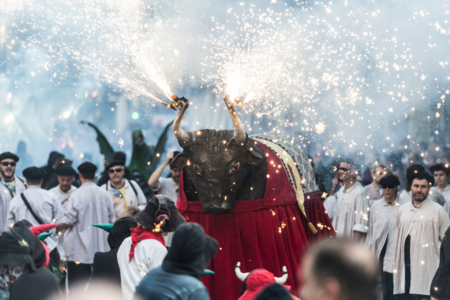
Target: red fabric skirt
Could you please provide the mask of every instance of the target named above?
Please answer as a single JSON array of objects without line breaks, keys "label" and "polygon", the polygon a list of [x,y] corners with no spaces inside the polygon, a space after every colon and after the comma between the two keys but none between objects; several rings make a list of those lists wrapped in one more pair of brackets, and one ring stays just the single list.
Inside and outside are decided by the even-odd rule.
[{"label": "red fabric skirt", "polygon": [[[306,214],[308,218],[318,231],[317,234],[313,234],[310,230],[306,230],[306,234],[309,242],[313,242],[328,238],[332,238],[336,236],[330,219],[324,208],[323,203],[321,199],[321,191],[317,191],[304,196],[305,200],[304,205]],[[305,229],[309,229],[306,223],[304,224]]]},{"label": "red fabric skirt", "polygon": [[282,274],[282,267],[286,266],[288,270],[288,278],[286,285],[291,286],[294,292],[299,283],[296,273],[303,254],[308,246],[308,242],[300,211],[296,202],[288,203],[268,209],[252,210],[256,207],[264,205],[262,200],[238,201],[232,213],[224,215],[214,215],[203,213],[200,202],[192,202],[188,204],[190,210],[199,210],[197,211],[187,211],[183,213],[188,222],[195,222],[200,224],[208,235],[216,239],[219,244],[219,249],[208,268],[214,271],[215,275],[203,276],[203,281],[210,293],[211,299],[224,300],[234,300],[239,298],[242,283],[235,275],[235,267],[237,262],[241,262],[241,272],[249,272],[258,268],[265,268],[279,278]]}]

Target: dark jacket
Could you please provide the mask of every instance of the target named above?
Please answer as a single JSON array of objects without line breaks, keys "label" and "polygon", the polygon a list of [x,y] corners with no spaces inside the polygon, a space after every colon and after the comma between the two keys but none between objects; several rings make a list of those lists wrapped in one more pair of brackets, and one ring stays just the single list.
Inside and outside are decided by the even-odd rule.
[{"label": "dark jacket", "polygon": [[33,272],[28,269],[13,283],[10,289],[10,300],[43,300],[48,299],[49,296],[54,295],[62,295],[57,282],[54,275],[46,268],[39,268]]},{"label": "dark jacket", "polygon": [[125,217],[117,220],[114,224],[108,237],[108,242],[111,249],[109,252],[97,252],[94,258],[92,279],[97,279],[107,280],[120,285],[121,283],[120,271],[117,259],[117,253],[121,244],[122,244],[123,240],[131,235],[131,228],[137,227],[137,222],[133,218]]},{"label": "dark jacket", "polygon": [[205,235],[202,227],[194,223],[178,226],[175,232],[172,243],[167,255],[164,260],[162,266],[154,269],[147,273],[136,288],[136,294],[145,300],[155,299],[162,300],[176,299],[185,300],[199,300],[210,299],[207,290],[201,281],[201,277],[206,267],[217,251],[218,245],[216,241]]},{"label": "dark jacket", "polygon": [[52,179],[52,178],[55,174],[55,170],[53,169],[53,165],[56,161],[61,159],[64,158],[64,155],[55,151],[52,151],[49,156],[48,161],[46,166],[40,168],[46,172],[46,175],[44,175],[43,182],[41,186],[42,188],[47,190],[49,189],[49,185]]},{"label": "dark jacket", "polygon": [[440,248],[440,261],[439,266],[433,279],[431,284],[430,291],[430,295],[435,298],[439,300],[450,300],[450,226],[446,232]]}]

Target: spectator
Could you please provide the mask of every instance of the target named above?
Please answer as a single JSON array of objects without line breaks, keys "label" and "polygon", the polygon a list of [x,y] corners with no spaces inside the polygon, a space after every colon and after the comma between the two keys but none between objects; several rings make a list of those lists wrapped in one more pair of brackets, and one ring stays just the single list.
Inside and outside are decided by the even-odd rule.
[{"label": "spectator", "polygon": [[[425,172],[425,168],[421,165],[415,164],[416,165],[411,165],[407,170],[407,175],[405,181],[405,191],[404,189],[398,197],[402,198],[402,202],[410,202],[412,199],[411,185],[411,181],[410,177],[420,172]],[[432,186],[430,191],[429,195],[428,195],[431,201],[435,202],[443,206],[445,205],[445,199],[441,192],[438,191],[436,187]],[[432,184],[433,186],[434,184],[434,180]]]},{"label": "spectator", "polygon": [[393,263],[396,245],[397,229],[397,212],[402,204],[398,194],[398,187],[400,183],[398,179],[395,175],[388,175],[379,180],[382,187],[384,196],[381,200],[376,200],[372,206],[370,211],[369,222],[369,230],[366,243],[376,255],[378,260],[382,282],[383,300],[393,300]]},{"label": "spectator", "polygon": [[382,199],[383,195],[383,189],[381,185],[380,186],[380,181],[387,173],[387,169],[385,165],[378,163],[376,163],[372,165],[371,170],[371,175],[373,179],[372,183],[366,186],[365,187],[367,195],[368,198],[370,202],[370,207],[374,200]]},{"label": "spectator", "polygon": [[[100,186],[104,185],[110,178],[107,170],[107,166],[105,166],[105,170],[100,174],[100,177],[97,183],[99,187]],[[124,166],[126,163],[126,155],[124,152],[118,151],[119,152],[114,152],[113,157],[113,161],[122,161]],[[136,181],[134,176],[131,173],[127,167],[125,167],[124,178],[129,180],[133,180]]]},{"label": "spectator", "polygon": [[128,300],[132,298],[136,287],[146,273],[162,264],[163,260],[167,253],[163,236],[163,234],[173,231],[181,224],[186,221],[179,213],[173,201],[162,195],[155,195],[147,204],[144,210],[138,213],[135,218],[140,225],[132,230],[131,236],[125,239],[120,247],[117,255],[121,276],[121,282],[124,299]]},{"label": "spectator", "polygon": [[[161,175],[167,165],[171,165],[170,164],[175,156],[176,157],[180,152],[176,151],[174,152],[169,152],[166,157],[165,161],[155,170],[149,179],[148,184],[154,193],[166,196],[174,201],[178,200],[179,190],[179,181],[181,177],[181,170],[174,170],[170,169],[171,178],[161,178]],[[171,247],[171,242],[173,238],[173,233],[170,233],[164,237],[167,247]]]},{"label": "spectator", "polygon": [[68,228],[65,237],[65,251],[68,256],[68,274],[69,288],[76,284],[85,285],[89,280],[91,276],[94,257],[95,253],[109,251],[110,249],[107,243],[107,234],[91,226],[94,224],[113,223],[115,220],[115,216],[113,204],[107,192],[98,187],[93,181],[97,167],[89,162],[85,162],[78,167],[79,174],[82,185],[70,196],[65,214]]},{"label": "spectator", "polygon": [[356,167],[352,163],[350,160],[340,162],[339,171],[339,180],[343,180],[344,186],[339,191],[336,196],[337,200],[336,209],[332,223],[337,236],[353,238],[356,240],[364,239],[365,235],[367,232],[367,225],[369,204],[364,187],[355,180],[358,172]]},{"label": "spectator", "polygon": [[378,299],[377,282],[378,274],[376,260],[374,256],[365,246],[353,241],[337,238],[339,239],[332,239],[321,242],[311,247],[306,256],[301,270],[305,284],[301,299],[314,300],[320,300],[324,299],[333,300],[374,300]]},{"label": "spectator", "polygon": [[450,224],[449,218],[443,207],[431,201],[428,196],[433,180],[432,176],[423,172],[417,172],[407,177],[411,183],[412,200],[401,206],[398,212],[398,225],[396,249],[394,261],[394,294],[397,295],[397,299],[430,299],[430,288],[432,277],[435,273],[439,263],[439,259],[438,255],[439,251],[438,246],[440,242],[444,237],[445,232]]},{"label": "spectator", "polygon": [[124,178],[125,170],[124,162],[119,160],[120,161],[113,161],[107,166],[106,170],[108,173],[110,179],[106,183],[101,186],[101,188],[107,191],[114,205],[116,217],[117,219],[125,215],[133,216],[143,209],[144,209],[147,201],[139,185],[135,181]]},{"label": "spectator", "polygon": [[64,155],[55,151],[52,151],[49,156],[48,161],[46,166],[40,168],[44,170],[46,174],[43,181],[42,186],[43,189],[49,189],[49,185],[53,176],[54,176],[56,168],[59,166],[61,161],[64,157]]},{"label": "spectator", "polygon": [[430,170],[434,176],[434,179],[436,183],[436,188],[443,196],[445,200],[444,208],[449,216],[450,214],[450,188],[449,181],[450,173],[450,169],[448,164],[438,164],[431,167],[430,166]]},{"label": "spectator", "polygon": [[108,239],[108,243],[111,249],[109,252],[97,252],[94,258],[92,280],[107,280],[120,286],[121,282],[120,273],[120,269],[118,264],[117,255],[119,248],[125,238],[130,237],[132,228],[136,228],[138,225],[134,219],[129,217],[125,217],[117,220],[114,224],[107,224],[105,226],[112,225],[107,231],[109,232]]},{"label": "spectator", "polygon": [[190,223],[179,227],[174,234],[173,243],[161,266],[150,271],[142,280],[136,288],[136,294],[140,296],[145,300],[157,299],[162,300],[176,299],[197,300],[205,300],[209,299],[208,292],[201,280],[204,270],[218,250],[218,243],[210,237],[206,236],[202,227],[196,224]]}]

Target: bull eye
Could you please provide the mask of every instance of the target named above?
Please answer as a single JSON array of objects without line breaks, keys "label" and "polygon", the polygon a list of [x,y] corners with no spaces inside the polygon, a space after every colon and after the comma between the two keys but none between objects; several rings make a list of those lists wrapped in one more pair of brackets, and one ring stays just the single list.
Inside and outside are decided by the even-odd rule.
[{"label": "bull eye", "polygon": [[240,163],[239,162],[235,164],[230,167],[229,172],[228,174],[232,174],[238,171],[240,166]]}]

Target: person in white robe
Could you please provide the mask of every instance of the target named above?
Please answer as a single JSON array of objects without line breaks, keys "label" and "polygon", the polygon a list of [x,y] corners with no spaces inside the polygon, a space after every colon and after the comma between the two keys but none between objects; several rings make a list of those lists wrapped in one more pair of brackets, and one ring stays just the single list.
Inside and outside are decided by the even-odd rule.
[{"label": "person in white robe", "polygon": [[428,196],[430,189],[434,182],[433,177],[427,173],[423,172],[412,172],[407,179],[411,184],[412,200],[402,205],[398,211],[397,220],[397,240],[394,261],[394,293],[399,300],[406,299],[421,299],[430,297],[430,287],[432,279],[439,265],[439,250],[440,244],[450,223],[449,217],[442,206],[430,200]]},{"label": "person in white robe", "polygon": [[[68,200],[70,195],[78,188],[72,185],[75,179],[76,172],[71,166],[67,165],[62,165],[55,170],[55,171],[59,185],[49,190],[60,202],[64,212],[66,211]],[[64,250],[64,239],[65,231],[63,228],[62,231],[58,232],[58,241],[57,250],[60,256],[62,261],[67,261],[67,257]]]},{"label": "person in white robe", "polygon": [[372,183],[365,186],[366,191],[368,199],[369,199],[369,205],[371,206],[374,201],[377,200],[381,199],[383,196],[383,189],[380,183],[380,181],[387,173],[387,169],[385,165],[378,163],[376,163],[372,165],[371,170],[371,174],[373,181]]},{"label": "person in white robe", "polygon": [[362,185],[356,181],[357,172],[358,172],[355,166],[349,161],[344,161],[340,163],[338,171],[339,173],[339,180],[342,180],[344,184],[343,186],[336,195],[336,210],[334,215],[332,224],[336,232],[336,236],[341,237],[346,237],[364,241],[365,236],[368,230],[368,224],[369,202],[366,195],[366,191]]},{"label": "person in white robe", "polygon": [[115,223],[115,214],[113,204],[107,192],[98,187],[93,181],[97,167],[89,162],[85,162],[78,167],[79,175],[82,185],[74,192],[70,195],[65,213],[66,221],[65,225],[66,229],[64,245],[65,252],[68,257],[68,274],[69,288],[77,283],[84,285],[88,282],[91,276],[93,261],[96,252],[105,252],[110,250],[107,240],[108,233],[91,225],[94,224]]},{"label": "person in white robe", "polygon": [[125,171],[125,161],[112,161],[107,167],[105,171],[108,172],[109,180],[100,187],[107,191],[114,205],[116,216],[118,219],[126,214],[133,216],[141,210],[145,208],[147,201],[143,192],[138,183],[133,180],[124,179]]},{"label": "person in white robe", "polygon": [[10,152],[5,152],[0,155],[0,232],[9,230],[8,226],[7,221],[9,210],[9,206],[12,199],[16,195],[21,193],[26,190],[26,184],[25,180],[15,175],[15,171],[17,163],[19,160],[18,156]]},{"label": "person in white robe", "polygon": [[382,284],[383,300],[393,300],[393,263],[397,237],[397,213],[402,203],[398,195],[398,187],[400,183],[399,179],[394,175],[387,175],[380,180],[380,184],[383,189],[383,198],[375,201],[370,209],[369,222],[369,229],[366,240],[366,245],[375,253],[379,263]]},{"label": "person in white robe", "polygon": [[136,287],[144,276],[151,270],[161,265],[167,253],[164,237],[168,232],[173,232],[180,225],[185,223],[185,219],[180,215],[174,203],[168,197],[161,195],[155,195],[147,204],[145,208],[134,217],[140,225],[132,230],[131,236],[127,238],[122,242],[117,255],[120,271],[123,296],[124,300],[132,300]]},{"label": "person in white robe", "polygon": [[449,164],[438,164],[431,167],[430,166],[430,171],[432,172],[436,184],[436,188],[443,196],[445,200],[445,204],[443,206],[449,216],[450,216],[450,186],[449,182],[450,176],[450,168]]},{"label": "person in white robe", "polygon": [[[18,194],[11,200],[7,223],[10,229],[17,222],[23,220],[29,221],[33,226],[38,225],[55,223],[59,224],[65,222],[64,212],[58,199],[50,192],[41,188],[45,172],[39,168],[35,167],[29,167],[24,170],[23,174],[26,179],[28,188],[20,194]],[[50,257],[55,264],[59,265],[61,258],[56,248],[57,246],[57,235],[55,234],[46,239],[47,246],[50,253]]]},{"label": "person in white robe", "polygon": [[[399,196],[404,202],[410,202],[412,199],[411,184],[407,178],[419,172],[425,172],[425,168],[422,165],[414,164],[409,167],[408,168],[406,172],[407,174],[405,182],[405,190],[402,191]],[[441,205],[442,206],[444,206],[446,202],[444,197],[440,191],[435,187],[431,187],[428,197],[430,200]]]}]

